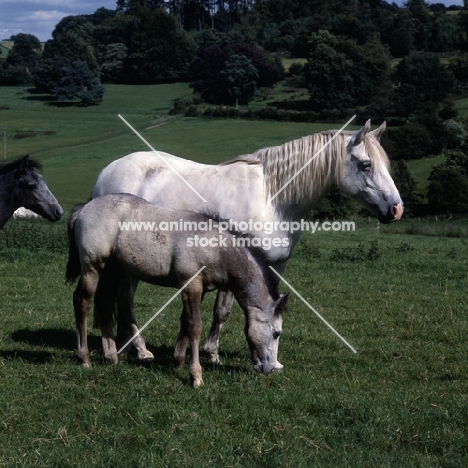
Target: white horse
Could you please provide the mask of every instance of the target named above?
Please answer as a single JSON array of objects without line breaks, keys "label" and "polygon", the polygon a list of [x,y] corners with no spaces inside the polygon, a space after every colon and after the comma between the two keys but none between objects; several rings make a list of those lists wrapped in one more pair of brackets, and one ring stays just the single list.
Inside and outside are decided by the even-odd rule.
[{"label": "white horse", "polygon": [[[386,124],[371,132],[369,120],[364,127],[356,132],[325,131],[288,142],[280,146],[261,149],[252,154],[244,155],[218,165],[207,165],[184,159],[166,153],[142,152],[133,153],[111,163],[101,172],[93,191],[93,198],[108,193],[131,193],[162,206],[205,213],[216,213],[220,218],[247,223],[253,235],[261,241],[276,239],[281,241],[269,242],[270,247],[266,252],[268,261],[281,275],[299,239],[301,231],[285,232],[280,222],[299,222],[315,203],[333,189],[337,187],[375,214],[381,223],[386,223],[400,219],[403,212],[403,203],[389,172],[389,160],[379,141]],[[212,362],[219,362],[219,335],[223,324],[228,318],[234,299],[230,291],[219,291],[215,302],[213,323],[204,348]],[[122,322],[120,318],[131,316],[134,324],[133,307],[135,284],[125,286],[118,302],[119,310],[126,310],[118,318],[118,334],[124,341],[131,335],[131,324]],[[251,229],[259,223],[269,226],[270,230],[256,231]],[[151,353],[139,353],[139,359],[151,359]],[[207,201],[204,203],[193,189]]]}]

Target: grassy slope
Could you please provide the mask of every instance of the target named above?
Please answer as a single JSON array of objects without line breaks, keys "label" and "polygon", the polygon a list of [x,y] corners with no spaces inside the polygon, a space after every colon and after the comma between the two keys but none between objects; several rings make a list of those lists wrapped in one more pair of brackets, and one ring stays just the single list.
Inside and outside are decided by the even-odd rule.
[{"label": "grassy slope", "polygon": [[[0,107],[9,106],[10,110],[0,110],[0,125],[7,124],[7,158],[11,159],[27,153],[43,162],[45,175],[51,188],[67,210],[75,203],[87,199],[100,170],[113,160],[135,151],[149,149],[118,117],[119,113],[133,126],[157,149],[198,161],[216,163],[267,146],[277,144],[331,127],[327,125],[244,121],[238,120],[209,120],[178,118],[159,125],[172,107],[173,99],[188,94],[188,85],[179,85],[137,87],[125,86],[108,86],[103,104],[87,108],[75,107],[57,107],[52,103],[44,101],[44,96],[28,97],[27,104],[24,103],[23,88],[0,88]],[[13,137],[23,131],[56,132],[51,135],[39,134],[35,137],[19,139]]]}]

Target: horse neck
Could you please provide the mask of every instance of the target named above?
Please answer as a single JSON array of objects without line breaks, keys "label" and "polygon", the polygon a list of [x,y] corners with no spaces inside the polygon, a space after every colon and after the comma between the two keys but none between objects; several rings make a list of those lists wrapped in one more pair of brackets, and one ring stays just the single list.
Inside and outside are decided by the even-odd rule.
[{"label": "horse neck", "polygon": [[300,216],[309,210],[311,206],[333,189],[337,187],[341,176],[344,159],[346,142],[343,134],[337,134],[332,131],[319,133],[298,139],[277,147],[265,148],[252,155],[262,161],[265,178],[265,182],[269,197],[277,196],[272,200],[278,210],[285,212],[291,217]]},{"label": "horse neck", "polygon": [[0,175],[0,230],[14,213],[15,209],[13,197],[14,183],[12,173],[8,173],[6,174]]},{"label": "horse neck", "polygon": [[229,289],[234,293],[237,301],[247,314],[253,308],[263,309],[267,303],[273,300],[272,293],[269,289],[268,279],[260,266],[247,249],[239,247],[234,255],[231,248],[228,264]]}]

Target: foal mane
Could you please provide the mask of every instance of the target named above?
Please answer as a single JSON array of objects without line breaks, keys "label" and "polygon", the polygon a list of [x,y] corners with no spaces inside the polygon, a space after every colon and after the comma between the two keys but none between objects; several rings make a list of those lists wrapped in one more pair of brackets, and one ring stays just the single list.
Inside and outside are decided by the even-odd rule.
[{"label": "foal mane", "polygon": [[19,169],[23,170],[30,169],[42,169],[41,163],[36,160],[30,159],[28,155],[11,162],[1,165],[0,166],[0,176]]},{"label": "foal mane", "polygon": [[[275,199],[280,203],[293,204],[312,203],[316,201],[325,193],[336,186],[341,178],[349,138],[355,132],[330,130],[307,136],[287,142],[279,146],[268,147],[258,150],[254,154],[242,155],[220,164],[225,165],[240,163],[261,166],[265,177],[265,183],[268,196],[274,196],[286,183],[290,182]],[[388,167],[388,157],[378,141],[373,135],[366,133],[364,140],[365,148],[376,169],[383,166]]]}]

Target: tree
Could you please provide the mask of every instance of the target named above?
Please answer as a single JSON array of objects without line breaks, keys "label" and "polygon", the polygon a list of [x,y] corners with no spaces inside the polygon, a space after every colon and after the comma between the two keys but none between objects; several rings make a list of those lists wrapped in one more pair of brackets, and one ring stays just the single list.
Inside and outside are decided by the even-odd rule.
[{"label": "tree", "polygon": [[20,66],[27,67],[32,72],[36,67],[37,63],[40,58],[42,49],[41,48],[41,44],[38,38],[33,35],[22,33],[12,37],[14,44],[7,57],[6,61],[13,66]]},{"label": "tree", "polygon": [[129,47],[129,51],[126,62],[126,72],[129,79],[128,82],[146,84],[188,79],[190,67],[195,51],[195,44],[192,38],[184,31],[180,29],[175,17],[160,9],[146,11],[141,15],[139,24]]},{"label": "tree", "polygon": [[111,43],[105,47],[102,57],[102,66],[101,70],[103,82],[114,83],[120,83],[124,82],[124,65],[128,50],[125,44],[121,43]]},{"label": "tree", "polygon": [[427,115],[432,107],[432,113],[437,113],[437,108],[449,95],[453,88],[453,75],[441,63],[439,59],[435,54],[429,53],[414,53],[407,57],[403,58],[397,66],[392,78],[397,85],[394,94],[394,102],[396,115],[407,118],[414,114]]},{"label": "tree", "polygon": [[1,60],[0,69],[0,83],[6,85],[31,84],[34,80],[33,75],[41,56],[41,45],[38,39],[34,36],[30,34],[24,34],[22,33],[11,37],[14,43],[5,60]]},{"label": "tree", "polygon": [[190,84],[193,89],[201,95],[202,99],[210,103],[217,104],[222,104],[225,98],[225,93],[223,88],[223,84],[219,78],[219,75],[223,69],[227,56],[227,50],[216,46],[205,48],[194,60],[192,66],[192,75],[194,79]]},{"label": "tree", "polygon": [[[205,48],[198,53],[193,62],[191,71],[193,79],[190,86],[206,101],[215,104],[234,104],[237,98],[239,103],[248,103],[258,87],[269,87],[276,83],[282,75],[282,66],[272,61],[264,51],[259,47],[243,43],[228,44],[224,47],[214,46]],[[242,71],[242,66],[247,67]]]},{"label": "tree", "polygon": [[428,189],[428,199],[429,203],[437,212],[452,213],[468,213],[468,178],[454,165],[448,163],[444,163],[435,167],[432,171],[429,178],[430,182]]},{"label": "tree", "polygon": [[416,192],[417,186],[416,181],[409,170],[408,166],[404,160],[396,160],[392,165],[392,175],[393,179],[402,199],[406,205],[414,204],[419,202],[419,197]]},{"label": "tree", "polygon": [[61,75],[52,91],[59,101],[71,101],[79,98],[84,105],[88,105],[93,102],[103,100],[104,89],[98,78],[89,70],[86,63],[82,61],[77,61],[68,66],[61,68]]},{"label": "tree", "polygon": [[226,92],[231,104],[237,103],[242,104],[248,104],[254,95],[256,90],[256,81],[258,78],[258,72],[251,62],[246,56],[233,54],[226,60],[224,69],[220,73],[220,77],[224,85]]},{"label": "tree", "polygon": [[345,38],[337,37],[324,30],[312,35],[310,56],[304,70],[306,80],[309,91],[311,106],[313,110],[320,111],[326,109],[337,109],[341,111],[370,103],[375,95],[381,94],[383,88],[389,88],[388,82],[390,62],[384,47],[376,40],[360,46],[354,41]]}]

